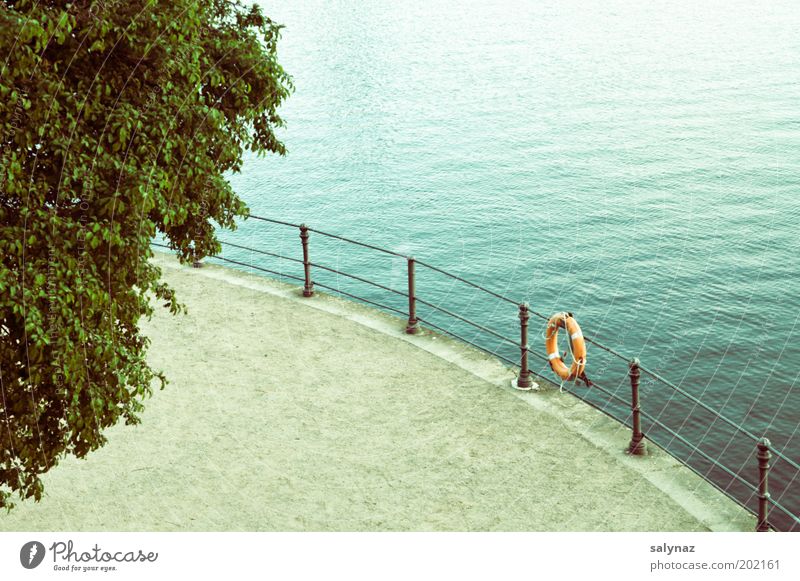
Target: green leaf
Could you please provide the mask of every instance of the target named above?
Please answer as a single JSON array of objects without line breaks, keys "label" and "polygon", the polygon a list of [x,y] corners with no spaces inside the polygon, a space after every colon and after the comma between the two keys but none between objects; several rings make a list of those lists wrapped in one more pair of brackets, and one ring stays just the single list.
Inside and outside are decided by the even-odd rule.
[{"label": "green leaf", "polygon": [[41,471],[67,453],[82,457],[106,443],[94,419],[107,426],[120,418],[135,425],[157,378],[163,390],[167,379],[147,364],[147,340],[139,332],[139,317],[163,305],[173,313],[183,312],[177,296],[160,281],[160,271],[150,263],[149,241],[159,233],[185,258],[190,247],[218,249],[214,224],[231,225],[248,210],[227,183],[226,176],[240,168],[245,151],[283,153],[283,147],[273,131],[283,123],[276,111],[291,91],[291,80],[278,64],[275,45],[258,39],[277,35],[277,26],[265,19],[252,19],[250,9],[238,1],[162,2],[154,9],[151,0],[129,0],[89,14],[77,5],[61,11],[59,3],[22,1],[3,5],[0,41],[7,56],[0,80],[0,179],[7,204],[0,204],[0,298],[5,322],[0,350],[3,386],[19,386],[22,394],[12,414],[1,414],[4,431],[15,435],[14,451],[3,448],[7,461],[20,466],[19,478],[0,468],[0,508],[10,506],[7,490],[21,496],[41,496]]}]

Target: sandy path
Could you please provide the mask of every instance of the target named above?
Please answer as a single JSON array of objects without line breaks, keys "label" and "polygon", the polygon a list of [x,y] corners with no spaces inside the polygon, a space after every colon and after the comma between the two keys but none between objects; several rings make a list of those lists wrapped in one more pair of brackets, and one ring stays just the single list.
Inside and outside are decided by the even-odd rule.
[{"label": "sandy path", "polygon": [[[24,502],[8,515],[0,515],[0,530],[669,530],[752,529],[752,518],[668,457],[630,458],[619,452],[629,438],[628,431],[568,395],[548,392],[521,396],[504,386],[511,375],[493,360],[445,339],[428,336],[406,339],[397,320],[331,297],[298,298],[295,289],[218,267],[179,268],[172,259],[158,257],[167,278],[190,309],[189,316],[173,317],[162,311],[144,328],[153,341],[150,358],[154,366],[165,370],[172,383],[148,401],[139,427],[117,426],[108,432],[109,444],[83,461],[67,458],[45,478],[46,495],[41,503]],[[424,350],[436,351],[459,365]]]}]

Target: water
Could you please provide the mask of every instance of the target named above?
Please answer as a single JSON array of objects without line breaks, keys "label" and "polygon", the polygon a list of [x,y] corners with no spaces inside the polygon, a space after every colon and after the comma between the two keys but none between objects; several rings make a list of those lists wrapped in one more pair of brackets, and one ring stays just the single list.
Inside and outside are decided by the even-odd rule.
[{"label": "water", "polygon": [[[573,311],[587,333],[633,356],[758,435],[766,435],[791,458],[800,459],[800,435],[798,250],[800,163],[800,8],[795,0],[684,3],[607,0],[600,2],[357,2],[353,1],[265,2],[266,13],[286,26],[279,56],[298,88],[282,110],[289,127],[281,134],[290,152],[286,158],[250,158],[231,182],[255,214],[300,222],[423,259],[532,305],[538,312]],[[665,387],[644,382],[644,407],[752,481],[755,464],[751,445],[691,406],[672,400]],[[514,306],[488,305],[467,288],[421,273],[418,287],[430,301],[476,317],[515,337]],[[316,259],[403,289],[404,261],[361,256],[340,244],[331,244],[312,236]],[[249,222],[237,233],[221,237],[298,256],[298,236]],[[590,347],[588,374],[623,396],[627,388],[624,365],[615,366]],[[772,495],[800,513],[797,474],[776,462]],[[752,498],[695,455],[696,469],[752,503]],[[346,279],[318,271],[316,279],[348,289]],[[617,409],[602,397],[592,394],[600,408]],[[279,267],[298,274],[294,264]]]}]

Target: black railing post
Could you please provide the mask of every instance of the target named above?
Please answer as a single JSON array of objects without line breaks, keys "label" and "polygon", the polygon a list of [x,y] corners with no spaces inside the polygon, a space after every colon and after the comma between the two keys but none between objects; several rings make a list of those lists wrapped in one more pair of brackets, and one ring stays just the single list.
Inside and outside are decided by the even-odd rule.
[{"label": "black railing post", "polygon": [[770,527],[768,520],[769,506],[770,495],[768,491],[768,485],[769,461],[771,458],[770,447],[771,443],[766,437],[762,437],[757,446],[758,451],[757,456],[759,467],[759,475],[758,498],[759,498],[757,532],[765,532],[769,531]]},{"label": "black railing post", "polygon": [[311,279],[311,264],[309,258],[308,241],[309,237],[308,228],[305,224],[300,224],[300,236],[302,243],[303,254],[304,276],[305,279],[303,293],[303,297],[310,297],[314,295],[313,282]]},{"label": "black railing post", "polygon": [[531,378],[531,373],[528,367],[528,349],[529,351],[528,337],[529,304],[524,302],[519,305],[520,335],[520,348],[521,352],[520,361],[520,372],[514,387],[521,390],[530,390],[533,386],[533,382]]},{"label": "black railing post", "polygon": [[405,332],[409,334],[416,334],[419,330],[418,320],[416,314],[415,276],[415,260],[412,256],[407,258],[408,272],[408,295],[409,305],[408,309],[409,313],[409,317]]},{"label": "black railing post", "polygon": [[634,358],[629,363],[629,374],[631,386],[631,405],[633,420],[633,431],[631,440],[628,449],[628,453],[634,455],[644,455],[646,452],[646,446],[641,428],[641,421],[640,414],[641,410],[639,394],[640,364],[638,358]]}]

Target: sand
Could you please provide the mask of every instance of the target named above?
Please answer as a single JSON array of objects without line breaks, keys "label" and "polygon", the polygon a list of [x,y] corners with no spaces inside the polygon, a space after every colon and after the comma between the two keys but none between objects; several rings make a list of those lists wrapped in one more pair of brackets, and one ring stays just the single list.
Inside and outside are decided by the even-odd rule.
[{"label": "sand", "polygon": [[175,317],[163,309],[142,328],[152,340],[149,359],[172,383],[147,401],[140,426],[116,426],[108,431],[108,445],[83,460],[66,458],[44,478],[46,494],[41,502],[23,501],[8,515],[0,515],[0,530],[87,531],[381,531],[385,530],[532,531],[665,531],[754,530],[754,517],[654,446],[647,457],[630,457],[624,453],[631,431],[548,384],[540,392],[519,393],[508,387],[513,374],[494,359],[436,334],[404,335],[404,321],[325,294],[303,299],[297,288],[207,263],[201,270],[180,266],[163,254],[155,258],[190,313]]}]

